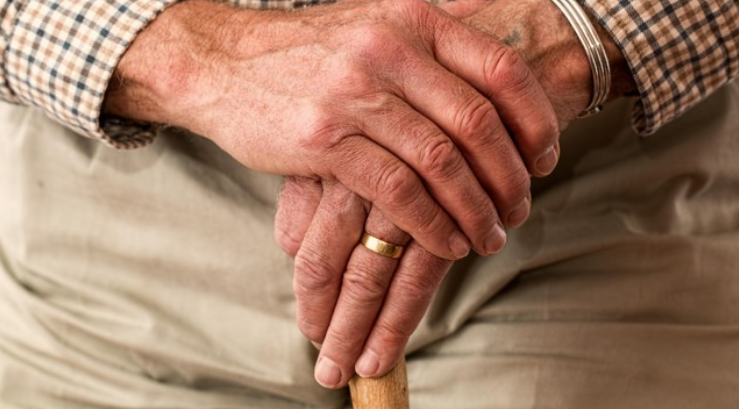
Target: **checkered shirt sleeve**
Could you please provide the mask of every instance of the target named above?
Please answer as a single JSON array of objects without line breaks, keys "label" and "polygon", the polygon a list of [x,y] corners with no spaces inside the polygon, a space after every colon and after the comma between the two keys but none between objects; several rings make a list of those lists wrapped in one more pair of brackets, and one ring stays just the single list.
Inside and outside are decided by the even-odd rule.
[{"label": "checkered shirt sleeve", "polygon": [[109,80],[119,59],[140,30],[161,11],[175,0],[0,0],[0,98],[12,102],[39,107],[49,115],[78,133],[99,138],[118,147],[131,147],[140,145],[151,136],[150,126],[127,127],[129,132],[115,135],[102,130],[99,120],[102,103]]},{"label": "checkered shirt sleeve", "polygon": [[[155,126],[109,118],[101,121],[100,112],[107,85],[118,61],[137,34],[165,8],[180,0],[0,0],[0,99],[15,103],[36,106],[78,133],[100,139],[118,148],[141,147],[153,139]],[[641,97],[634,114],[635,125],[641,133],[648,134],[686,110],[735,76],[738,70],[739,4],[733,0],[579,0],[595,15],[624,51],[637,81]],[[291,9],[331,2],[335,0],[219,0],[242,7],[266,9]],[[447,0],[431,0],[432,3],[443,3]]]},{"label": "checkered shirt sleeve", "polygon": [[580,0],[609,32],[626,57],[638,86],[640,96],[633,113],[633,122],[636,130],[644,136],[653,133],[660,127],[689,109],[736,76],[739,71],[739,2],[735,0]]}]

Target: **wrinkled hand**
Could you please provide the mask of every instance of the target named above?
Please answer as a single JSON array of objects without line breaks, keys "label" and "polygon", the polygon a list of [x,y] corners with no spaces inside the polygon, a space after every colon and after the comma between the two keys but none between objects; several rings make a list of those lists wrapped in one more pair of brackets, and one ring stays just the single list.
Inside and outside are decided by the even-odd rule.
[{"label": "wrinkled hand", "polygon": [[[326,186],[306,179],[288,179],[281,195],[276,227],[277,241],[291,256],[296,256],[295,289],[298,300],[298,324],[309,339],[323,344],[315,376],[324,387],[341,387],[355,371],[362,376],[381,375],[391,368],[400,356],[409,336],[418,324],[432,296],[451,263],[433,256],[416,243],[411,242],[400,264],[370,252],[357,244],[364,229],[390,242],[403,243],[407,236],[389,224],[380,212],[339,185]],[[578,41],[557,9],[547,0],[499,0],[495,2],[463,1],[445,4],[444,8],[456,16],[465,18],[468,23],[518,49],[543,85],[556,110],[561,130],[588,104],[592,87],[589,67]],[[614,43],[605,43],[613,65],[622,69],[614,71],[614,90],[617,95],[635,87]]]},{"label": "wrinkled hand", "polygon": [[[390,370],[400,357],[410,336],[422,318],[440,282],[453,263],[434,256],[385,218],[379,210],[336,182],[318,182],[306,179],[288,178],[280,196],[276,228],[277,240],[286,251],[295,258],[294,290],[297,298],[297,320],[300,330],[315,344],[321,344],[314,377],[323,387],[334,388],[343,387],[356,372],[365,377],[377,376]],[[395,260],[374,253],[358,243],[364,230],[390,243],[408,245],[401,259]],[[296,237],[304,238],[302,244],[296,241]]]},{"label": "wrinkled hand", "polygon": [[[552,171],[551,153],[557,136],[556,119],[543,91],[517,53],[421,0],[350,1],[288,13],[242,10],[208,1],[191,0],[170,7],[133,42],[115,73],[125,80],[106,95],[106,111],[122,116],[177,125],[210,138],[244,165],[259,171],[337,181],[383,211],[387,218],[435,255],[451,260],[466,256],[471,246],[482,255],[499,251],[503,224],[518,223],[530,186],[527,168],[539,175]],[[127,104],[133,96],[143,96],[138,104]],[[516,135],[515,144],[508,131]]]}]

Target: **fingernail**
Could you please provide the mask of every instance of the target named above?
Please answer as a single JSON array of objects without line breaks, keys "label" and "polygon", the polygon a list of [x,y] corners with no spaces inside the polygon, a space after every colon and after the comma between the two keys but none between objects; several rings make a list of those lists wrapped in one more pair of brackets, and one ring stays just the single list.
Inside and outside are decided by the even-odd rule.
[{"label": "fingernail", "polygon": [[514,210],[510,212],[507,218],[507,225],[511,227],[518,227],[526,221],[529,215],[530,211],[530,200],[527,198],[514,209]]},{"label": "fingernail", "polygon": [[536,164],[537,169],[540,174],[544,175],[548,175],[553,171],[556,166],[558,160],[558,156],[555,147],[550,147],[537,159]]},{"label": "fingernail", "polygon": [[463,234],[459,232],[454,232],[449,241],[449,247],[456,259],[461,259],[465,257],[469,254],[470,250],[470,244],[467,238]]},{"label": "fingernail", "polygon": [[315,342],[316,341],[311,341],[311,343],[316,349],[320,351],[322,344]]},{"label": "fingernail", "polygon": [[316,381],[322,386],[328,388],[336,388],[342,380],[342,373],[339,367],[334,362],[327,358],[320,356],[317,362],[314,374]]},{"label": "fingernail", "polygon": [[502,249],[506,242],[507,238],[505,231],[499,223],[496,223],[494,227],[492,232],[487,236],[484,243],[485,247],[486,255],[490,255],[498,253]]},{"label": "fingernail", "polygon": [[365,350],[358,360],[356,364],[355,370],[358,375],[362,377],[371,377],[376,375],[379,368],[380,363],[378,358],[376,354],[369,350]]}]

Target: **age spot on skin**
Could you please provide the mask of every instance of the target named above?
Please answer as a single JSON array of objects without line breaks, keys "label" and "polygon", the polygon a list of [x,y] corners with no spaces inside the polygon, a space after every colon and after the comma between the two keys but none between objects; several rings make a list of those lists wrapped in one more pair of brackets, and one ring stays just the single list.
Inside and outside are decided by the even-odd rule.
[{"label": "age spot on skin", "polygon": [[512,47],[518,45],[521,40],[521,33],[516,29],[514,29],[511,33],[502,40],[505,45]]}]

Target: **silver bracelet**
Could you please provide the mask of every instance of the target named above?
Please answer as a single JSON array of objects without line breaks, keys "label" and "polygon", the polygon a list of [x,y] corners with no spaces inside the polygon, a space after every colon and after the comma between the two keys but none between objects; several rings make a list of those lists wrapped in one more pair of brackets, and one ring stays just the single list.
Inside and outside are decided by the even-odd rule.
[{"label": "silver bracelet", "polygon": [[591,68],[594,87],[592,101],[578,117],[586,117],[596,114],[601,111],[604,103],[609,95],[611,83],[611,73],[608,58],[604,47],[595,29],[584,11],[576,0],[551,0],[564,15],[574,30],[578,38],[583,46]]}]

